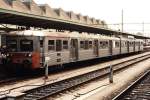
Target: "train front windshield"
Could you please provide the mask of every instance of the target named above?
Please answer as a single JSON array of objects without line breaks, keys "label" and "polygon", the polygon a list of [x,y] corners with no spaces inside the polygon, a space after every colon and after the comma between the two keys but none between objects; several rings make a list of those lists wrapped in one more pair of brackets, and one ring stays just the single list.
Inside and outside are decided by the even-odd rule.
[{"label": "train front windshield", "polygon": [[20,43],[20,51],[26,52],[30,52],[33,51],[33,41],[31,40],[21,40]]},{"label": "train front windshield", "polygon": [[33,50],[33,40],[20,40],[18,43],[18,40],[14,40],[16,39],[12,40],[7,40],[7,48],[9,51],[10,52],[32,52]]},{"label": "train front windshield", "polygon": [[8,50],[12,52],[16,52],[17,50],[17,40],[11,40],[7,41],[7,46]]}]

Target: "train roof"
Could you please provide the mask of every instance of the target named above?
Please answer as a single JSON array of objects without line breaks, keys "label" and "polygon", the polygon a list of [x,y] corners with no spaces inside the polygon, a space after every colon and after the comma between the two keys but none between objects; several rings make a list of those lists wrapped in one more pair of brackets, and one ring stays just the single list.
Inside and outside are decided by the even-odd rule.
[{"label": "train roof", "polygon": [[60,37],[65,38],[75,38],[88,39],[86,38],[91,39],[97,39],[101,38],[102,39],[115,40],[119,40],[119,38],[115,37],[111,37],[98,34],[86,33],[72,32],[66,32],[68,31],[64,32],[56,32],[42,31],[36,31],[30,30],[27,30],[23,31],[13,31],[5,34],[10,35],[12,35],[16,36],[14,35],[27,36],[47,36],[54,37],[58,37],[62,38]]}]

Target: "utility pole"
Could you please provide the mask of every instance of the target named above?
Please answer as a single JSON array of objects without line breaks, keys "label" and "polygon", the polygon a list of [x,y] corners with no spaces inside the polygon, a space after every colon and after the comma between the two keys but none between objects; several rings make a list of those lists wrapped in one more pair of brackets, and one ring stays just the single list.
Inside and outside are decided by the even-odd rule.
[{"label": "utility pole", "polygon": [[144,35],[144,22],[143,20],[142,27],[142,31]]},{"label": "utility pole", "polygon": [[123,19],[124,14],[123,16],[124,13],[122,8],[122,16],[121,14],[122,18],[122,33],[123,31],[123,24],[124,26],[123,22],[124,24]]}]

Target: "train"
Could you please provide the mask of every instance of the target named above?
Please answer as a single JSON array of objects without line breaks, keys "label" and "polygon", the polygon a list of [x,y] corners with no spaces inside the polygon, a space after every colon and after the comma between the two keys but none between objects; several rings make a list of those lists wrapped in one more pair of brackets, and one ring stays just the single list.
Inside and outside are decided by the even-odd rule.
[{"label": "train", "polygon": [[83,33],[75,32],[57,32],[41,31],[25,30],[23,31],[13,31],[8,33],[4,35],[2,35],[3,40],[2,44],[5,44],[7,48],[6,60],[4,64],[10,65],[10,66],[14,65],[18,65],[21,67],[29,69],[35,69],[44,68],[45,63],[49,66],[68,64],[68,63],[77,62],[93,59],[105,57],[109,57],[117,55],[125,54],[143,51],[143,40],[139,39],[131,38],[116,37],[106,36],[98,34],[87,33],[81,32]]}]

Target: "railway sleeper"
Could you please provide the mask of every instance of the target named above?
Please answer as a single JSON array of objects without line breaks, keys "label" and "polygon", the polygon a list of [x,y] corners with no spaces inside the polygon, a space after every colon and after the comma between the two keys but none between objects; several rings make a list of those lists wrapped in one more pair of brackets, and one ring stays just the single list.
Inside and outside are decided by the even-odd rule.
[{"label": "railway sleeper", "polygon": [[143,95],[139,95],[138,94],[137,99],[142,100],[149,100],[150,98],[147,96]]},{"label": "railway sleeper", "polygon": [[23,98],[28,98],[29,99],[30,97],[30,100],[36,100],[42,97],[43,96],[35,95],[30,95],[32,94],[26,96]]}]

